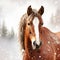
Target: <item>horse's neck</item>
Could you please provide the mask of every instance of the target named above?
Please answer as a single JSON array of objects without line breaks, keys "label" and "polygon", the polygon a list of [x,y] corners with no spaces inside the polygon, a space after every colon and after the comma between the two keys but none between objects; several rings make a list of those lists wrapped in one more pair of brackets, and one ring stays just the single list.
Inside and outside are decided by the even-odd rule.
[{"label": "horse's neck", "polygon": [[54,33],[60,38],[60,32],[56,32],[58,33]]},{"label": "horse's neck", "polygon": [[40,31],[40,35],[41,39],[45,45],[45,43],[48,44],[46,43],[51,43],[51,45],[53,41],[53,44],[59,43],[60,41],[56,34],[52,32],[47,28],[45,27],[41,27]]},{"label": "horse's neck", "polygon": [[44,35],[55,34],[49,30],[49,29],[45,27],[41,27],[40,30],[40,34],[42,35]]}]

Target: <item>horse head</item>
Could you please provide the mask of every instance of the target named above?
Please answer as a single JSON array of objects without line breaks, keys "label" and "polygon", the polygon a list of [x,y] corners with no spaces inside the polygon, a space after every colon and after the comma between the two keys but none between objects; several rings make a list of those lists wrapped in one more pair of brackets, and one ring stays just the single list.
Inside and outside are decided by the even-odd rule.
[{"label": "horse head", "polygon": [[32,49],[35,49],[40,47],[42,43],[42,41],[40,39],[40,28],[43,24],[42,15],[44,12],[44,7],[42,5],[38,12],[37,10],[31,8],[31,6],[29,6],[27,10],[27,13],[28,17],[26,18],[26,22],[25,26],[24,35],[25,39],[24,37],[25,40],[24,40],[26,46],[27,44],[25,41],[30,41],[30,43],[32,47]]}]

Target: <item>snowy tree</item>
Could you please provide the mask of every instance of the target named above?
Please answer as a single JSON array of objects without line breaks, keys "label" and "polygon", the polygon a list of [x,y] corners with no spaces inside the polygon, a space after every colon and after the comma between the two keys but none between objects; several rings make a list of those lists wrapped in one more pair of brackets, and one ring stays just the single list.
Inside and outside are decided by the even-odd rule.
[{"label": "snowy tree", "polygon": [[5,25],[5,21],[3,21],[1,32],[1,34],[4,38],[5,37],[7,33],[7,29]]},{"label": "snowy tree", "polygon": [[10,39],[14,38],[15,32],[14,34],[14,29],[12,27],[11,32],[8,33],[8,38]]},{"label": "snowy tree", "polygon": [[11,37],[14,37],[14,29],[12,27],[11,32]]}]

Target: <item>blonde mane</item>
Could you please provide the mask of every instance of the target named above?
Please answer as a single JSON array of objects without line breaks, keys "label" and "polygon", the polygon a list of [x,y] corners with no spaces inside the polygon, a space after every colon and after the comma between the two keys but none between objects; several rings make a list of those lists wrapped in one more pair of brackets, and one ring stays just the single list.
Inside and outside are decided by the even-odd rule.
[{"label": "blonde mane", "polygon": [[26,20],[28,16],[27,14],[24,14],[21,18],[19,25],[19,40],[21,47],[21,49],[25,49],[24,46],[24,30],[26,22]]}]

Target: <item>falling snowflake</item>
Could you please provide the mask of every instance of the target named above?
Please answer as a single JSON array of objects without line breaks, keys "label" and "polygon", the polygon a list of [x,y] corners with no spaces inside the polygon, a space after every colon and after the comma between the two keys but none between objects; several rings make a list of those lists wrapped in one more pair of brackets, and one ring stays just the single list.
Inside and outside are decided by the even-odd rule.
[{"label": "falling snowflake", "polygon": [[41,58],[41,56],[38,57]]},{"label": "falling snowflake", "polygon": [[50,52],[50,49],[47,50]]},{"label": "falling snowflake", "polygon": [[56,55],[56,52],[53,54]]},{"label": "falling snowflake", "polygon": [[48,41],[48,44],[50,44],[50,41]]}]

